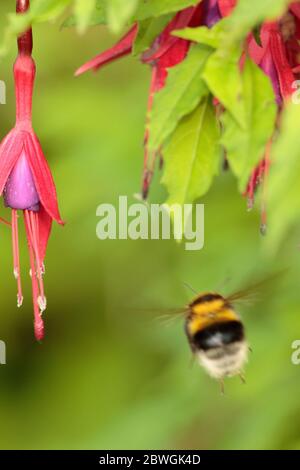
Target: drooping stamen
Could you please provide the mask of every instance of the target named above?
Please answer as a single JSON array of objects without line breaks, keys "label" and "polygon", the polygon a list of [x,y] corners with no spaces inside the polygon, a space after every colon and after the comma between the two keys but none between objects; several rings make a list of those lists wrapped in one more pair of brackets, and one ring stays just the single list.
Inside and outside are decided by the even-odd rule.
[{"label": "drooping stamen", "polygon": [[40,293],[38,300],[38,302],[41,312],[45,311],[47,304],[45,294],[44,292],[43,273],[45,269],[43,264],[41,261],[39,246],[39,234],[38,217],[37,212],[29,211],[33,241],[33,247],[35,255],[37,272],[37,277],[39,285]]},{"label": "drooping stamen", "polygon": [[34,326],[35,336],[38,341],[41,341],[44,337],[44,323],[42,317],[42,312],[40,312],[38,300],[39,298],[39,288],[36,271],[35,264],[35,257],[32,242],[32,237],[30,223],[30,217],[28,211],[24,211],[24,219],[26,231],[28,245],[29,249],[30,265],[31,269],[30,268],[32,283],[32,291],[34,314]]},{"label": "drooping stamen", "polygon": [[267,198],[267,187],[269,171],[271,162],[270,159],[270,155],[272,142],[270,140],[266,146],[266,150],[264,164],[263,184],[262,191],[261,216],[261,225],[260,230],[262,235],[266,235],[267,229],[267,208],[266,204]]},{"label": "drooping stamen", "polygon": [[[38,220],[38,216],[36,212],[26,210],[24,212],[27,224],[28,230],[28,234],[30,238],[31,247],[33,252],[34,258],[35,274],[38,282],[39,294],[37,300],[41,313],[46,309],[47,304],[45,295],[44,290],[44,286],[43,279],[42,275],[44,271],[44,266],[41,262],[39,247],[39,235]],[[33,275],[33,273],[30,274]]]},{"label": "drooping stamen", "polygon": [[17,281],[17,287],[18,291],[17,296],[17,306],[21,308],[23,301],[22,289],[21,278],[20,264],[19,249],[18,226],[18,216],[17,211],[13,209],[12,212],[12,237],[13,253],[13,257],[14,275]]},{"label": "drooping stamen", "polygon": [[247,200],[247,206],[249,211],[253,209],[254,203],[255,192],[257,184],[257,176],[258,172],[257,167],[253,172],[250,178],[246,192]]},{"label": "drooping stamen", "polygon": [[247,203],[248,209],[249,211],[253,209],[255,200],[255,195],[257,188],[264,180],[266,162],[265,157],[253,171],[250,177],[246,190],[243,195],[247,197]]},{"label": "drooping stamen", "polygon": [[152,75],[151,80],[149,97],[148,101],[146,123],[146,130],[144,142],[145,149],[144,156],[144,165],[142,181],[142,196],[144,200],[147,199],[148,194],[154,171],[155,163],[155,152],[150,152],[148,143],[149,139],[150,116],[153,104],[154,99],[154,95],[156,91],[157,85],[157,79],[158,73],[157,66],[153,65]]}]

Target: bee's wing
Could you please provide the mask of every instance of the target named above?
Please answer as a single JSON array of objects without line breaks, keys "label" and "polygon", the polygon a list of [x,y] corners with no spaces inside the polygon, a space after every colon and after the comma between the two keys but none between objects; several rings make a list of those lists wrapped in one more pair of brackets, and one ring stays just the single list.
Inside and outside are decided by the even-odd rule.
[{"label": "bee's wing", "polygon": [[142,314],[146,316],[151,316],[151,321],[160,322],[161,324],[168,325],[172,324],[175,321],[184,317],[188,312],[188,307],[183,307],[179,308],[135,308],[130,310],[136,313]]},{"label": "bee's wing", "polygon": [[287,272],[287,268],[283,270],[275,273],[266,278],[261,280],[256,283],[254,283],[246,288],[236,292],[231,295],[226,296],[226,300],[230,303],[238,303],[240,302],[244,304],[253,304],[261,299],[264,292],[272,287],[272,282],[283,276]]},{"label": "bee's wing", "polygon": [[172,309],[160,310],[160,316],[158,311],[158,314],[155,318],[155,320],[160,322],[166,326],[172,325],[171,324],[175,321],[181,319],[186,316],[187,312],[188,314],[188,310],[187,308],[183,309],[182,308],[180,309]]},{"label": "bee's wing", "polygon": [[227,301],[231,304],[235,304],[239,303],[251,305],[256,302],[261,298],[261,293],[259,289],[257,289],[253,286],[243,290],[238,291],[229,296],[226,297],[226,301]]}]

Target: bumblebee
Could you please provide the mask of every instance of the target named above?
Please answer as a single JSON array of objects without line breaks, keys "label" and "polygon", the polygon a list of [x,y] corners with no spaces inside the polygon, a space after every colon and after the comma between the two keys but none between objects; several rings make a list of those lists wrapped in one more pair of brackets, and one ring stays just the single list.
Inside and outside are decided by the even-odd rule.
[{"label": "bumblebee", "polygon": [[[266,297],[266,293],[272,283],[286,274],[288,267],[264,279],[228,296],[224,296],[216,292],[206,292],[198,294],[189,284],[183,283],[196,294],[194,298],[185,308],[173,308],[164,310],[164,315],[158,318],[168,324],[175,319],[184,317],[184,328],[193,356],[209,375],[220,382],[222,394],[224,391],[224,379],[228,377],[239,376],[243,383],[245,382],[244,375],[244,368],[248,360],[251,349],[247,340],[243,323],[236,309],[239,303],[243,305],[257,303],[262,297]],[[161,308],[158,312],[162,312]]]},{"label": "bumblebee", "polygon": [[231,377],[239,374],[243,380],[243,369],[248,359],[249,347],[248,343],[245,337],[245,330],[240,318],[233,306],[233,302],[237,295],[227,298],[217,293],[204,293],[197,296],[188,306],[186,311],[185,330],[193,355],[198,359],[199,363],[208,373],[213,378],[218,380],[223,384],[224,377]]}]

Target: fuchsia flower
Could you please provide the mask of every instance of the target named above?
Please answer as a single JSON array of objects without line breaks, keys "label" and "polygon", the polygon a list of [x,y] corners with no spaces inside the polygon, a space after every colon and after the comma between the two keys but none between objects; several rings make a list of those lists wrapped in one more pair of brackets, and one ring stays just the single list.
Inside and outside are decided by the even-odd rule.
[{"label": "fuchsia flower", "polygon": [[[253,34],[249,34],[247,41],[249,56],[264,72],[270,79],[272,83],[278,107],[278,113],[280,113],[283,102],[290,99],[291,95],[295,91],[294,84],[295,80],[299,79],[300,67],[300,8],[299,1],[291,4],[288,11],[283,17],[276,21],[266,22],[260,27],[260,44],[258,44]],[[266,229],[267,218],[265,202],[266,182],[271,162],[270,157],[272,143],[270,141],[266,148],[264,157],[252,174],[245,192],[248,199],[248,207],[253,208],[255,192],[259,184],[263,182],[262,222],[261,227],[263,234]],[[219,0],[218,4],[222,17],[227,16],[231,14],[237,3],[237,0]]]},{"label": "fuchsia flower", "polygon": [[[152,69],[152,76],[148,107],[148,121],[146,126],[144,167],[142,189],[142,194],[146,199],[153,172],[156,158],[160,153],[160,148],[150,154],[148,147],[149,135],[149,117],[155,93],[164,87],[169,69],[184,60],[191,44],[188,40],[178,38],[172,35],[172,31],[188,27],[195,27],[203,25],[211,27],[222,18],[231,15],[239,0],[204,0],[196,6],[188,8],[177,13],[164,30],[155,40],[150,48],[141,57],[142,62],[150,65]],[[274,95],[278,105],[279,114],[284,101],[289,99],[294,90],[293,84],[295,80],[300,78],[300,6],[298,1],[290,5],[288,12],[284,17],[276,21],[264,23],[260,29],[260,44],[255,38],[254,34],[250,33],[245,44],[245,50],[241,58],[241,65],[246,52],[271,80],[274,90]],[[138,26],[134,25],[132,29],[112,48],[99,55],[81,67],[75,74],[78,75],[91,69],[96,71],[104,65],[114,60],[130,53],[137,34]],[[253,172],[245,192],[249,207],[253,206],[256,188],[261,181],[265,183],[270,165],[270,159],[271,141],[267,146],[261,162]],[[266,221],[266,210],[263,202],[262,215],[262,227],[265,231]],[[218,97],[215,97],[214,102],[218,104]]]},{"label": "fuchsia flower", "polygon": [[[260,33],[261,41],[261,46],[257,43],[252,35],[249,39],[249,54],[252,59],[269,77],[272,83],[278,107],[278,111],[280,114],[283,102],[289,100],[295,90],[294,86],[295,80],[299,79],[300,45],[299,46],[300,34],[300,5],[295,3],[291,5],[289,10],[279,21],[267,22],[262,25]],[[254,197],[256,189],[261,182],[266,185],[267,178],[271,162],[270,157],[271,143],[267,147],[264,158],[257,168],[254,170],[245,193],[248,199],[248,206],[251,208],[254,202]],[[265,232],[267,219],[266,208],[263,200],[262,215],[262,231]]]},{"label": "fuchsia flower", "polygon": [[[202,3],[197,6],[188,8],[179,12],[175,16],[153,43],[150,49],[143,53],[141,58],[142,62],[151,66],[152,70],[152,76],[148,104],[148,113],[150,112],[153,102],[154,94],[164,87],[168,73],[168,69],[183,61],[187,54],[191,43],[190,41],[173,36],[172,31],[188,27],[199,26],[204,16],[204,8]],[[128,33],[114,46],[110,49],[100,54],[85,64],[76,71],[75,75],[77,76],[89,70],[97,70],[114,60],[124,56],[130,54],[137,34],[138,26],[134,25]],[[149,130],[149,121],[146,126],[144,167],[142,187],[142,194],[146,199],[153,172],[154,166],[156,158],[159,153],[159,149],[154,154],[150,155],[148,150]]]},{"label": "fuchsia flower", "polygon": [[[17,302],[19,308],[23,303],[19,250],[18,223],[19,211],[23,211],[30,260],[34,315],[34,328],[36,339],[40,341],[44,336],[44,326],[42,314],[46,308],[46,300],[43,281],[44,269],[44,258],[53,220],[63,225],[59,212],[55,187],[51,173],[38,140],[32,128],[32,98],[35,76],[35,64],[31,56],[32,50],[32,33],[30,29],[18,39],[18,45],[19,53],[14,66],[15,91],[16,95],[16,124],[12,131],[5,137],[0,146],[0,194],[3,194],[5,206],[11,208],[11,219],[14,272],[18,287]],[[29,0],[17,1],[17,12],[22,13],[29,8]]]},{"label": "fuchsia flower", "polygon": [[237,0],[218,0],[218,5],[221,16],[224,17],[228,16],[231,14],[237,3]]},{"label": "fuchsia flower", "polygon": [[[174,67],[185,59],[191,44],[188,40],[182,39],[172,35],[173,31],[189,26],[190,27],[199,25],[203,16],[203,4],[198,5],[200,6],[188,8],[178,13],[161,34],[154,42],[151,48],[142,55],[142,62],[148,64],[152,67],[152,76],[148,104],[148,117],[152,108],[154,95],[164,87],[168,74],[168,69]],[[142,186],[142,192],[143,198],[147,198],[149,187],[152,179],[156,159],[160,152],[159,149],[151,154],[148,149],[149,133],[149,118],[146,126],[145,141],[144,168]]]}]

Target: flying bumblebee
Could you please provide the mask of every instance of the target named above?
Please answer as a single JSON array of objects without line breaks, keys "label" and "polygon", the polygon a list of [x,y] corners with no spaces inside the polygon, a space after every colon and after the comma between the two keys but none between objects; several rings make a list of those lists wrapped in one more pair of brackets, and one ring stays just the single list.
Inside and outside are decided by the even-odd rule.
[{"label": "flying bumblebee", "polygon": [[193,355],[210,376],[220,382],[221,386],[221,391],[224,392],[224,379],[227,377],[239,376],[244,383],[244,368],[248,360],[250,348],[245,333],[245,329],[240,317],[236,309],[237,303],[244,303],[258,301],[258,295],[267,285],[272,280],[282,274],[281,272],[258,283],[227,297],[215,292],[207,292],[198,294],[188,305],[185,309],[178,309],[172,313],[184,314],[185,320],[185,332]]},{"label": "flying bumblebee", "polygon": [[185,330],[193,355],[198,359],[199,363],[208,373],[211,377],[220,381],[223,389],[223,381],[225,377],[230,377],[238,375],[243,379],[244,367],[248,358],[249,346],[245,336],[245,332],[243,324],[233,305],[234,300],[237,300],[237,295],[227,298],[217,293],[204,293],[197,296],[188,306],[186,311],[185,326]]}]

